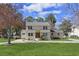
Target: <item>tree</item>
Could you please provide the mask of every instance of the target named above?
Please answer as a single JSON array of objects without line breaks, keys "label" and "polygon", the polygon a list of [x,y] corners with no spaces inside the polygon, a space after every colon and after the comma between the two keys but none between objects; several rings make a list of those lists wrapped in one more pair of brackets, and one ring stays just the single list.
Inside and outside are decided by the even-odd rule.
[{"label": "tree", "polygon": [[14,30],[16,33],[16,35],[20,35],[20,32],[22,28],[26,28],[25,27],[24,21],[22,21],[22,15],[20,13],[16,13],[14,23],[15,21],[14,26]]},{"label": "tree", "polygon": [[3,29],[6,29],[8,37],[8,44],[12,44],[11,43],[10,39],[11,41],[10,37],[11,39],[12,30],[16,28],[22,28],[23,27],[23,23],[21,17],[23,17],[19,15],[21,14],[16,13],[16,9],[12,8],[11,4],[0,4],[0,14],[1,16],[0,21],[4,20],[2,21],[4,22],[4,26],[2,25],[3,23],[2,22],[0,23],[2,26],[3,28],[0,29],[3,31]]},{"label": "tree", "polygon": [[71,28],[72,24],[70,20],[66,19],[63,19],[62,24],[60,24],[60,30],[62,30],[65,36],[68,36],[68,33],[71,32],[72,29]]},{"label": "tree", "polygon": [[51,30],[51,38],[54,36],[52,36],[54,31],[56,20],[55,16],[53,14],[49,14],[47,18],[45,19],[48,19],[49,24],[50,22],[51,27],[50,32]]},{"label": "tree", "polygon": [[74,3],[72,4],[66,4],[67,8],[67,12],[68,11],[74,16],[70,17],[72,18],[72,21],[75,26],[79,26],[79,4],[78,3]]},{"label": "tree", "polygon": [[72,12],[70,13],[75,14],[78,10],[79,12],[79,4],[77,3],[72,3],[74,4],[70,3],[67,3],[66,5],[67,11]]},{"label": "tree", "polygon": [[37,17],[35,20],[39,22],[43,22],[45,20],[41,17]]},{"label": "tree", "polygon": [[73,25],[78,26],[79,26],[79,12],[78,10],[76,14],[75,12],[75,15],[73,17]]},{"label": "tree", "polygon": [[31,16],[29,16],[24,19],[29,22],[33,22],[33,17]]},{"label": "tree", "polygon": [[56,23],[56,19],[54,15],[53,14],[49,14],[48,16],[48,20],[52,22],[53,24]]},{"label": "tree", "polygon": [[53,30],[56,22],[56,19],[54,15],[53,14],[49,14],[47,18],[49,23],[50,23],[51,27],[51,30]]}]

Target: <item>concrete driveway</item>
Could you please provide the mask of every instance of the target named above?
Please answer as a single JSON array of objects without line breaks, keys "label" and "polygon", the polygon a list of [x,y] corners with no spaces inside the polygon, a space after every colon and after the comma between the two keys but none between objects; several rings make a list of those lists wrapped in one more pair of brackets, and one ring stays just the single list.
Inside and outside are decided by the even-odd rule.
[{"label": "concrete driveway", "polygon": [[0,45],[4,45],[9,43],[8,42],[0,42]]},{"label": "concrete driveway", "polygon": [[11,42],[14,43],[79,43],[79,40],[74,40],[76,39],[71,40],[71,39],[67,41],[68,40],[64,41],[56,40],[44,41],[32,41],[19,39]]},{"label": "concrete driveway", "polygon": [[[10,42],[13,43],[79,43],[79,40],[75,40],[74,38],[74,40],[62,41],[58,40],[46,41],[31,41],[19,39],[15,40]],[[6,43],[8,42],[4,42],[0,43],[0,45],[8,44]]]}]

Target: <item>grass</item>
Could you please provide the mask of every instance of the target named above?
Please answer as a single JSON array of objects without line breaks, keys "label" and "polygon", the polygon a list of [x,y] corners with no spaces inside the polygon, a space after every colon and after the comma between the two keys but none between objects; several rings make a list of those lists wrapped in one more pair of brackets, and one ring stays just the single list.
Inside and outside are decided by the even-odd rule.
[{"label": "grass", "polygon": [[21,44],[16,44],[9,46],[0,45],[0,56],[79,56],[79,44],[75,43],[74,44],[72,43],[67,43],[69,44],[63,43],[23,43]]},{"label": "grass", "polygon": [[5,38],[0,38],[0,42],[7,42],[9,40]]},{"label": "grass", "polygon": [[[0,42],[7,42],[9,40],[6,38],[0,38]],[[11,40],[13,40],[12,38]]]}]

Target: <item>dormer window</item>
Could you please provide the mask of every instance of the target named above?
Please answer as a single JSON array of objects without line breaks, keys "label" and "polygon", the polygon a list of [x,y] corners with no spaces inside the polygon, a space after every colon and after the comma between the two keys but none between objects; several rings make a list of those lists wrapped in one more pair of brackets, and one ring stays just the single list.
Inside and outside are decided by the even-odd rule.
[{"label": "dormer window", "polygon": [[28,29],[31,30],[32,30],[32,26],[28,26]]},{"label": "dormer window", "polygon": [[47,26],[43,26],[43,30],[47,30]]}]

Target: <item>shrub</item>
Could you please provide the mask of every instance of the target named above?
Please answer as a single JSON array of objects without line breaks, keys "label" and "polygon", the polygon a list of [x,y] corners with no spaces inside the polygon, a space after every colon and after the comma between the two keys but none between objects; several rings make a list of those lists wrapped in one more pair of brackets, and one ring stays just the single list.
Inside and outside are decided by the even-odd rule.
[{"label": "shrub", "polygon": [[42,35],[41,38],[41,40],[48,40],[46,36],[44,35]]},{"label": "shrub", "polygon": [[79,39],[79,37],[77,35],[74,35],[70,36],[70,38]]}]

